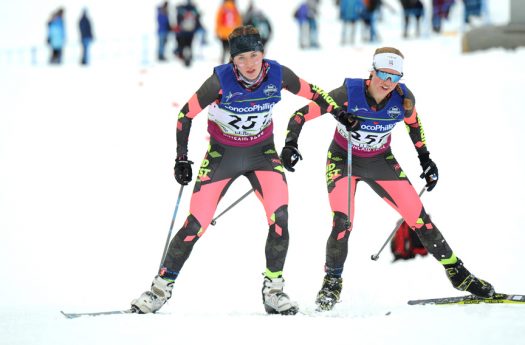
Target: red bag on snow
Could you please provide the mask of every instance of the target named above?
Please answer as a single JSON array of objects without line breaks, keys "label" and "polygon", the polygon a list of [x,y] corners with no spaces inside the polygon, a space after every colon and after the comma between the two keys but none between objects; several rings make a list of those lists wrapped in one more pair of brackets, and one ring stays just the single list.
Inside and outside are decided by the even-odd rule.
[{"label": "red bag on snow", "polygon": [[391,241],[391,250],[394,256],[394,261],[401,259],[405,260],[412,259],[417,255],[426,256],[428,252],[421,242],[415,231],[411,230],[407,223],[401,219],[397,226],[397,230]]}]

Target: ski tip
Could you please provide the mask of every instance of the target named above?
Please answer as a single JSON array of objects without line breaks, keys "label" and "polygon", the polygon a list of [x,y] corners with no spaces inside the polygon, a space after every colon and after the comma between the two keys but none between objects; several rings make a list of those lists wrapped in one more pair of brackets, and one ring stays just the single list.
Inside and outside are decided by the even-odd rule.
[{"label": "ski tip", "polygon": [[107,315],[128,314],[140,314],[140,311],[137,310],[132,308],[132,309],[115,310],[109,311],[88,312],[76,313],[67,313],[63,311],[60,311],[66,318],[71,319],[75,319],[75,318],[91,316],[91,317],[98,316]]},{"label": "ski tip", "polygon": [[72,314],[67,313],[61,310],[60,313],[65,317],[68,319],[72,319],[76,317],[79,317]]}]

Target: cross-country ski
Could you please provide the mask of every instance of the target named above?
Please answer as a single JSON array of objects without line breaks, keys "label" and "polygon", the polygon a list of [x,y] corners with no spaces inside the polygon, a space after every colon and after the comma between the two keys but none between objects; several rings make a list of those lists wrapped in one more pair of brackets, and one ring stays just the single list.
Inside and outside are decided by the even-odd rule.
[{"label": "cross-country ski", "polygon": [[455,305],[478,304],[486,303],[491,304],[525,304],[525,295],[511,294],[505,294],[497,293],[491,298],[485,298],[479,297],[472,295],[451,297],[435,298],[428,299],[410,300],[408,302],[409,305],[450,305],[457,304]]}]

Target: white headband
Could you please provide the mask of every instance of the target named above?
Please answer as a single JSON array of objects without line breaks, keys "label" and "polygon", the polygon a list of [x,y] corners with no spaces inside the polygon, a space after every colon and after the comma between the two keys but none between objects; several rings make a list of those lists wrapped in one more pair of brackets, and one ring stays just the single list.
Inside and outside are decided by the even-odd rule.
[{"label": "white headband", "polygon": [[382,53],[374,55],[373,64],[375,69],[380,69],[384,68],[393,69],[403,75],[403,58],[397,54],[391,53]]}]

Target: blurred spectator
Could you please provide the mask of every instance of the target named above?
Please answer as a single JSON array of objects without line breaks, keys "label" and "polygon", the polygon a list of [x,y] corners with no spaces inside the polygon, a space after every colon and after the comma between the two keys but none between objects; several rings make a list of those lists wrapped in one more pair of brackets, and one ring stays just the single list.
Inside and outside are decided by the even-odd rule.
[{"label": "blurred spectator", "polygon": [[469,25],[470,21],[470,17],[474,16],[477,17],[481,17],[481,6],[482,1],[480,0],[463,0],[464,8],[464,23]]},{"label": "blurred spectator", "polygon": [[[204,58],[204,46],[208,45],[208,31],[201,20],[200,24],[195,33],[194,39],[197,43],[198,44],[194,47],[196,48],[193,55],[195,59],[200,58]],[[201,17],[203,16],[203,12],[199,11]]]},{"label": "blurred spectator", "polygon": [[309,35],[309,42],[311,48],[319,48],[318,30],[319,2],[321,0],[307,0],[308,10]]},{"label": "blurred spectator", "polygon": [[243,16],[243,25],[251,25],[255,27],[259,32],[264,48],[271,37],[272,31],[272,27],[270,22],[267,16],[260,9],[255,7],[253,0],[251,0],[249,4],[248,8],[246,12]]},{"label": "blurred spectator", "polygon": [[201,26],[200,18],[200,14],[192,0],[185,0],[185,3],[177,6],[176,9],[176,22],[175,31],[177,43],[177,47],[175,51],[177,56],[178,57],[183,60],[186,66],[190,66],[193,56],[192,45],[195,34]]},{"label": "blurred spectator", "polygon": [[66,36],[65,32],[65,28],[63,16],[64,16],[64,12],[63,8],[59,8],[52,14],[50,19],[48,22],[48,34],[47,41],[51,49],[50,64],[61,64],[62,60],[62,55]]},{"label": "blurred spectator", "polygon": [[215,30],[217,38],[221,41],[223,48],[221,58],[221,64],[226,63],[229,56],[229,48],[228,37],[233,30],[237,27],[242,25],[242,19],[240,14],[237,8],[234,0],[224,0],[223,4],[219,7],[216,16],[216,26]]},{"label": "blurred spectator", "polygon": [[364,4],[363,19],[365,26],[368,30],[367,41],[373,43],[378,41],[378,37],[376,25],[376,20],[381,4],[382,0],[363,0]]},{"label": "blurred spectator", "polygon": [[171,28],[169,19],[168,6],[169,6],[168,1],[164,1],[161,5],[157,7],[157,30],[158,44],[157,57],[158,61],[166,61],[165,54],[165,48],[167,43],[168,37],[171,31]]},{"label": "blurred spectator", "polygon": [[448,19],[449,12],[454,3],[454,0],[432,0],[432,27],[434,32],[440,33],[442,28],[442,19]]},{"label": "blurred spectator", "polygon": [[[201,21],[200,24],[200,25],[197,29],[195,35],[200,38],[199,39],[200,46],[204,46],[208,44],[208,40],[207,37],[208,31]],[[202,12],[199,12],[201,16],[202,16]]]},{"label": "blurred spectator", "polygon": [[403,7],[404,21],[403,37],[408,39],[408,32],[410,17],[413,17],[415,20],[415,33],[416,37],[420,37],[420,21],[424,14],[424,8],[422,2],[419,0],[400,0],[402,7]]},{"label": "blurred spectator", "polygon": [[81,64],[86,66],[89,62],[89,47],[92,42],[94,37],[93,34],[91,22],[89,18],[87,13],[87,9],[84,9],[81,17],[79,23],[79,28],[82,47],[82,53]]},{"label": "blurred spectator", "polygon": [[301,49],[307,48],[310,44],[309,39],[309,10],[308,6],[306,2],[301,2],[297,8],[294,13],[294,17],[297,21],[299,28],[299,44]]},{"label": "blurred spectator", "polygon": [[318,35],[318,24],[317,20],[319,13],[318,8],[319,0],[307,0],[300,3],[298,7],[294,13],[294,17],[297,21],[299,26],[299,41],[301,49],[308,48],[319,48]]},{"label": "blurred spectator", "polygon": [[[344,45],[348,43],[353,44],[355,43],[355,37],[356,23],[361,19],[364,8],[363,0],[339,0],[339,9],[340,17],[342,24],[341,45]],[[350,27],[350,38],[348,32]]]}]

